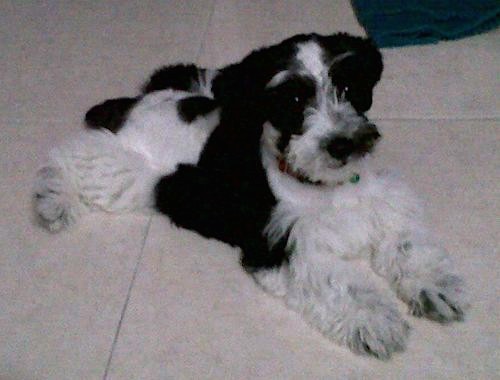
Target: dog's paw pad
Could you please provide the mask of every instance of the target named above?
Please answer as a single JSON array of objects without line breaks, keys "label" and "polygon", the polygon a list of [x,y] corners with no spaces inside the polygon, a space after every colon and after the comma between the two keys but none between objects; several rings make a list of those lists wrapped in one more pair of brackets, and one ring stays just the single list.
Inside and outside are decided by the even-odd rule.
[{"label": "dog's paw pad", "polygon": [[41,225],[52,232],[57,232],[73,223],[74,217],[68,197],[64,190],[64,179],[60,170],[52,167],[43,167],[37,174],[37,179],[35,185],[33,200],[35,212]]}]

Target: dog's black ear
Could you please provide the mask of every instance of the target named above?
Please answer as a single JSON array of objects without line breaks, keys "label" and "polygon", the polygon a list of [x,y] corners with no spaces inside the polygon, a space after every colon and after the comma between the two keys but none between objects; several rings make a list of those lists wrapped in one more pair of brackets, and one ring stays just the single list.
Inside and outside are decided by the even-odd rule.
[{"label": "dog's black ear", "polygon": [[335,57],[347,53],[351,53],[344,59],[340,59],[338,64],[349,70],[349,74],[354,74],[356,77],[363,78],[373,87],[380,79],[383,68],[382,56],[379,50],[371,39],[357,36],[353,36],[345,33],[339,33],[329,36],[324,36],[321,41],[323,46],[328,52],[332,60],[335,61]]},{"label": "dog's black ear", "polygon": [[323,45],[328,52],[333,63],[330,69],[329,74],[332,80],[333,84],[341,90],[346,90],[346,97],[358,112],[364,112],[371,108],[373,88],[380,79],[383,68],[382,56],[380,52],[370,39],[352,36],[343,33],[324,37],[322,41]]}]

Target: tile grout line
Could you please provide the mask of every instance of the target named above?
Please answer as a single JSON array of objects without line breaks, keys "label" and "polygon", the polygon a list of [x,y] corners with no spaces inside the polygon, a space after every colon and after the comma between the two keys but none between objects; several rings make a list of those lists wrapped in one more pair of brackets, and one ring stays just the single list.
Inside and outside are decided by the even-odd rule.
[{"label": "tile grout line", "polygon": [[[147,237],[149,233],[150,226],[152,221],[152,214],[149,219],[145,234],[142,242],[141,249],[139,255],[126,296],[125,302],[123,306],[117,328],[115,333],[110,352],[106,365],[105,370],[103,377],[103,380],[107,379],[109,372],[113,355],[118,339],[121,329],[128,304],[130,299],[131,293],[138,271],[144,253],[144,249]],[[204,36],[201,42],[195,59],[198,61],[204,49],[206,41],[206,37],[211,24],[213,16],[215,11],[216,5],[217,0],[213,0],[212,7],[203,36]]]},{"label": "tile grout line", "polygon": [[217,0],[213,0],[212,6],[205,30],[203,36],[202,40],[199,47],[196,57],[195,56],[196,63],[199,62],[200,58],[203,53],[207,39],[208,35],[208,32],[212,23],[212,21],[215,11]]},{"label": "tile grout line", "polygon": [[140,250],[130,283],[128,288],[124,304],[121,311],[120,317],[115,333],[110,351],[103,376],[103,380],[107,379],[110,368],[113,355],[118,339],[129,302],[131,294],[139,269],[142,259],[147,238],[148,237],[153,217],[153,214],[151,214],[146,227],[144,236],[142,241]]},{"label": "tile grout line", "polygon": [[[389,118],[381,117],[369,117],[370,120],[377,121],[414,121],[425,122],[430,121],[457,122],[461,121],[466,122],[468,121],[473,122],[487,122],[500,121],[500,116],[492,116],[490,117],[464,117],[452,118],[440,117],[428,118],[406,117],[387,117]],[[0,125],[1,123],[10,124],[34,124],[39,122],[39,120],[19,119],[8,119],[6,120],[0,120]],[[44,122],[49,123],[68,123],[68,119],[43,119]],[[203,42],[201,47],[200,45],[200,52],[204,46]]]},{"label": "tile grout line", "polygon": [[407,122],[411,121],[420,122],[434,121],[451,122],[458,122],[462,121],[465,122],[469,121],[474,122],[485,122],[500,121],[500,117],[494,117],[474,118],[476,117],[468,118],[448,118],[444,117],[424,118],[400,117],[389,118],[379,117],[368,118],[374,121],[403,121]]}]

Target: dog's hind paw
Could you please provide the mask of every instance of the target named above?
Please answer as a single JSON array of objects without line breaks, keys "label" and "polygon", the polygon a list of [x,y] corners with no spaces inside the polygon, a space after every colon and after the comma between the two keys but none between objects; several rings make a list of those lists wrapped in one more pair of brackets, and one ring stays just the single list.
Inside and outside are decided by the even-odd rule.
[{"label": "dog's hind paw", "polygon": [[33,199],[35,212],[41,225],[52,232],[57,232],[65,228],[74,223],[77,216],[77,211],[72,203],[71,198],[65,186],[67,186],[61,169],[54,167],[44,167],[38,171],[34,189],[34,194]]}]

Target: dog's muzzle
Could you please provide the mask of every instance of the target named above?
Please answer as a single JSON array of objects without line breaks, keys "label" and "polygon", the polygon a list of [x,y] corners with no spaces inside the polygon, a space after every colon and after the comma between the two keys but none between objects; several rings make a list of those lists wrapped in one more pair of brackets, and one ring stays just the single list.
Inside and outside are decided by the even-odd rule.
[{"label": "dog's muzzle", "polygon": [[359,158],[371,152],[381,136],[374,124],[368,124],[356,131],[351,137],[341,136],[336,136],[329,140],[325,145],[325,147],[329,154],[335,159],[339,161],[343,164],[346,164],[350,158]]}]

